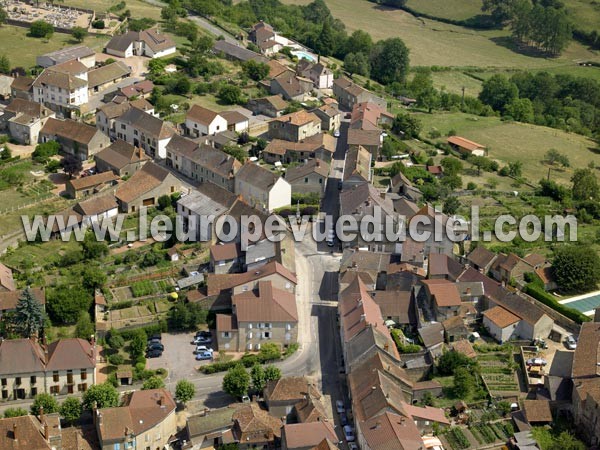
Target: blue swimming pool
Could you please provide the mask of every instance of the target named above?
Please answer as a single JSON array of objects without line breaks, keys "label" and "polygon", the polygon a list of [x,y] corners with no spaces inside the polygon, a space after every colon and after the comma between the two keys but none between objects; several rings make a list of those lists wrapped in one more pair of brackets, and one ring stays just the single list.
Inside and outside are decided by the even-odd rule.
[{"label": "blue swimming pool", "polygon": [[572,299],[567,299],[559,302],[565,306],[574,309],[583,313],[593,312],[595,308],[600,307],[600,293],[595,292],[587,296],[582,296],[576,297]]},{"label": "blue swimming pool", "polygon": [[310,54],[304,51],[292,51],[293,56],[294,55],[300,59],[306,59],[311,62],[316,62],[316,58]]}]

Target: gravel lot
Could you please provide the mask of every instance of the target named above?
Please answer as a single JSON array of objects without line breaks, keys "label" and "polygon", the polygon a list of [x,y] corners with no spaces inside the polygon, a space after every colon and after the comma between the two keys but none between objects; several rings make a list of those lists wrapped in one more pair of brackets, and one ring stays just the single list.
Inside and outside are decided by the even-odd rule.
[{"label": "gravel lot", "polygon": [[193,333],[180,333],[176,334],[168,333],[162,333],[162,343],[165,349],[161,357],[157,358],[148,358],[147,363],[148,369],[166,368],[169,373],[166,382],[175,382],[181,379],[187,379],[198,375],[196,368],[202,365],[210,363],[210,361],[196,361],[193,353],[195,346],[191,344],[193,337]]}]

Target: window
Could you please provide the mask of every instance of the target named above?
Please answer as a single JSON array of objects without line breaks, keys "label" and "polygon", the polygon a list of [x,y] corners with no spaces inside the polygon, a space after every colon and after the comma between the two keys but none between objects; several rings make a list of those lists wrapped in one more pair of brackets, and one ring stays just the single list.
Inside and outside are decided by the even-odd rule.
[{"label": "window", "polygon": [[57,385],[55,385],[50,387],[50,393],[53,394],[58,394],[60,391],[60,387]]},{"label": "window", "polygon": [[286,323],[286,330],[289,330],[287,331],[291,330],[292,325],[288,323],[287,325]]},{"label": "window", "polygon": [[306,183],[310,182],[309,181],[308,177],[305,177],[304,182]]},{"label": "window", "polygon": [[31,390],[31,396],[34,397],[38,394],[38,389],[35,387],[34,386]]},{"label": "window", "polygon": [[3,386],[7,386],[7,380],[6,378],[2,378],[1,381],[1,385]]},{"label": "window", "polygon": [[263,335],[264,338],[269,339],[271,338],[271,332],[264,332]]},{"label": "window", "polygon": [[31,376],[30,379],[30,383],[32,384],[36,384],[37,378],[36,376]]},{"label": "window", "polygon": [[225,338],[229,338],[230,336],[230,332],[226,331],[224,332],[222,332],[222,337]]},{"label": "window", "polygon": [[125,130],[126,129],[126,125],[125,124],[121,124],[121,126],[120,126],[122,130]]},{"label": "window", "polygon": [[81,369],[81,373],[80,371],[81,376],[81,380],[86,380],[87,378],[87,370],[85,369]]},{"label": "window", "polygon": [[57,371],[53,371],[53,380],[54,382],[58,382],[59,380],[59,372]]}]

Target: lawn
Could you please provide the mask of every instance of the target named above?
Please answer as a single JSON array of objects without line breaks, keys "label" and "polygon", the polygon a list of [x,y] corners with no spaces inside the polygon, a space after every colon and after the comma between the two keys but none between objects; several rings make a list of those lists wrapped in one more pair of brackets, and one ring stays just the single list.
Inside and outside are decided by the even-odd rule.
[{"label": "lawn", "polygon": [[[140,0],[126,0],[126,7],[123,11],[126,9],[130,10],[133,18],[139,18],[146,17],[158,20],[160,19],[160,8]],[[110,7],[119,3],[119,1],[93,0],[64,0],[63,4],[66,6],[70,6],[88,9],[92,9],[98,12],[106,12]],[[114,14],[118,14],[122,11],[119,11]]]},{"label": "lawn", "polygon": [[[404,11],[382,8],[375,4],[366,0],[325,0],[334,16],[344,22],[349,32],[359,29],[369,32],[375,40],[396,37],[402,38],[411,51],[411,66],[482,67],[498,67],[541,68],[559,65],[578,59],[599,60],[598,53],[590,51],[581,44],[573,42],[560,58],[545,58],[528,56],[512,50],[512,41],[507,30],[492,30],[480,31],[452,25],[426,19],[419,19]],[[308,0],[282,0],[289,4],[307,4]],[[465,4],[466,0],[453,0],[453,2]],[[447,0],[436,0],[436,3],[445,2]]]},{"label": "lawn", "polygon": [[460,71],[444,71],[440,72],[432,72],[432,76],[435,88],[442,89],[448,92],[458,94],[462,94],[462,90],[464,86],[466,96],[477,97],[482,89],[482,82],[479,80]]},{"label": "lawn", "polygon": [[45,243],[24,245],[16,249],[10,251],[6,254],[2,256],[2,262],[11,267],[36,266],[42,266],[49,263],[53,260],[59,260],[66,252],[79,250],[80,244],[75,241],[65,242],[53,239]]},{"label": "lawn", "polygon": [[[572,168],[562,171],[552,170],[551,178],[564,183],[568,183],[572,175],[574,169],[586,167],[592,161],[596,166],[600,165],[600,156],[591,150],[597,147],[593,141],[577,134],[569,133],[560,130],[528,124],[508,122],[502,122],[498,117],[478,117],[461,113],[443,113],[433,114],[415,113],[423,123],[423,135],[427,136],[431,130],[436,129],[440,131],[442,136],[447,136],[448,131],[453,130],[459,135],[477,142],[488,147],[488,156],[504,163],[519,161],[523,162],[523,177],[530,182],[535,183],[548,174],[548,167],[541,162],[549,149],[553,148],[567,154]],[[445,141],[443,137],[438,141]]]},{"label": "lawn", "polygon": [[[27,68],[35,65],[36,56],[57,50],[63,47],[79,44],[68,34],[62,33],[54,33],[49,40],[27,37],[28,29],[14,26],[4,25],[0,27],[0,42],[5,44],[1,51],[7,55],[13,68],[19,66]],[[97,51],[101,51],[108,40],[108,37],[103,37],[89,36],[84,40],[83,44]]]},{"label": "lawn", "polygon": [[417,12],[437,17],[455,20],[464,20],[477,15],[482,14],[481,10],[482,2],[479,0],[408,0],[406,4],[408,7]]}]

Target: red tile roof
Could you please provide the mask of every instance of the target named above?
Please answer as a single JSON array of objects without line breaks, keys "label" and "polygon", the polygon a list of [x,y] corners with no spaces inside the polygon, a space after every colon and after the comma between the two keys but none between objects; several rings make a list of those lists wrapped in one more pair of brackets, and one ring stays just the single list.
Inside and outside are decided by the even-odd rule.
[{"label": "red tile roof", "polygon": [[505,328],[513,324],[518,323],[521,319],[504,308],[500,306],[496,306],[492,308],[483,312],[484,317],[485,317],[500,328]]},{"label": "red tile roof", "polygon": [[461,306],[461,299],[456,284],[444,279],[431,279],[422,281],[433,298],[438,307],[446,307]]}]

